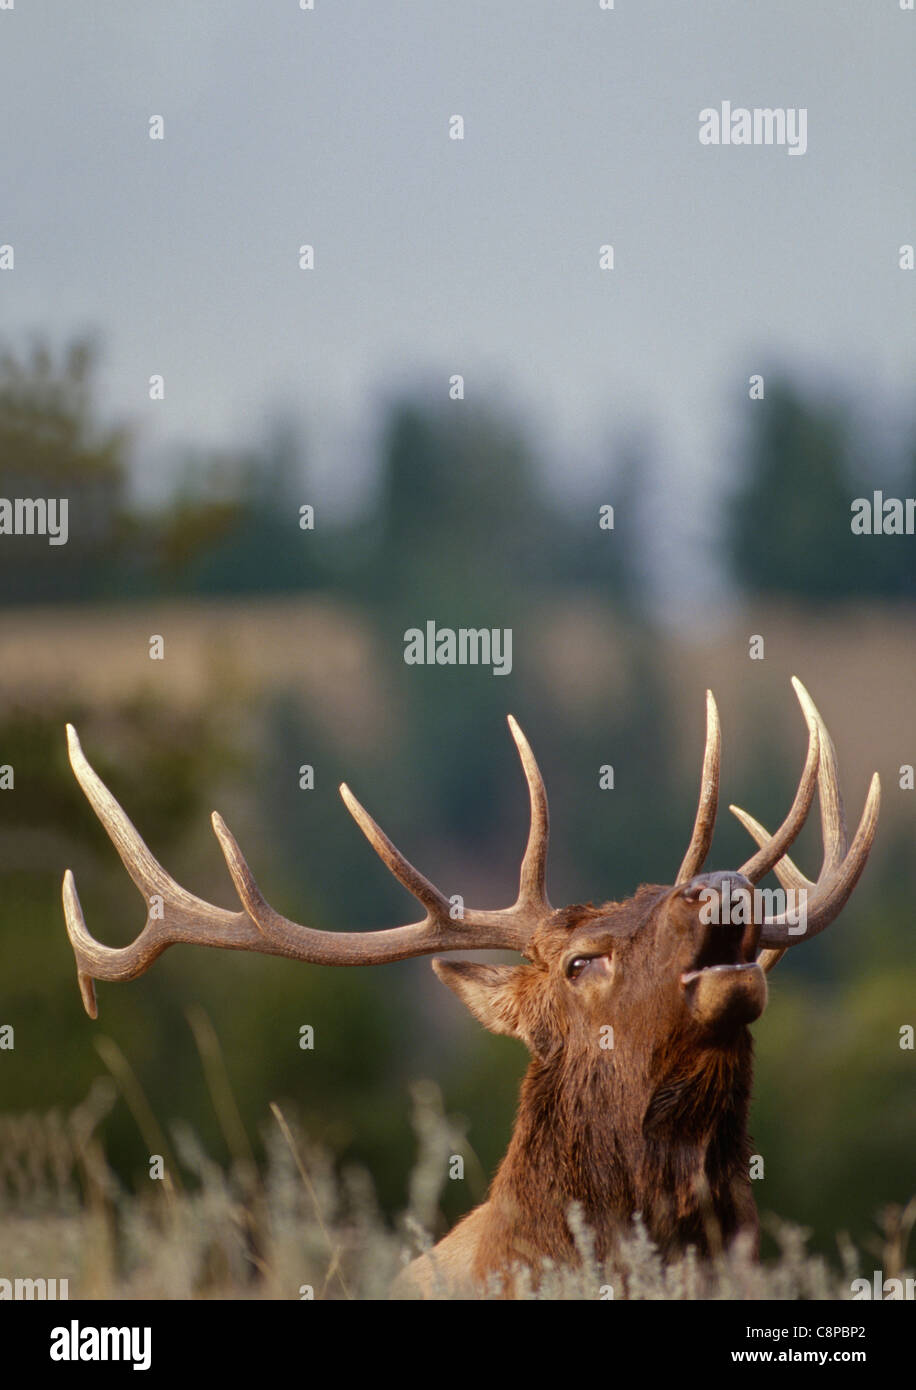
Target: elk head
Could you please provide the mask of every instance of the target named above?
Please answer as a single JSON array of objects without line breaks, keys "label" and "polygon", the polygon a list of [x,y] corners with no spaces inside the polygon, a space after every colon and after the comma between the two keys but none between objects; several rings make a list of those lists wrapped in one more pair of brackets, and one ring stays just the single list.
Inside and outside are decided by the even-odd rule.
[{"label": "elk head", "polygon": [[[512,949],[526,957],[518,966],[433,960],[436,973],[489,1029],[521,1038],[532,1054],[512,1142],[491,1190],[488,1221],[474,1248],[473,1267],[478,1275],[520,1259],[569,1255],[568,1201],[580,1201],[605,1250],[616,1226],[640,1209],[662,1245],[704,1244],[710,1209],[725,1236],[755,1222],[747,1174],[746,1114],[750,1087],[750,1040],[747,1027],[766,1007],[766,974],[789,948],[825,929],[841,911],[862,872],[874,838],[881,790],[875,774],[857,832],[849,845],[832,741],[805,687],[792,678],[809,732],[807,756],[794,801],[781,827],[772,836],[745,811],[731,808],[760,847],[737,871],[702,873],[716,821],[721,736],[715,700],[707,693],[707,734],[699,803],[689,846],[672,885],[643,885],[628,901],[552,908],[546,893],[548,811],[543,781],[528,743],[512,716],[508,719],[528,785],[532,820],[515,903],[493,910],[467,908],[453,920],[449,900],[404,858],[344,784],[340,789],[346,806],[381,859],[426,910],[418,922],[376,932],[331,933],[291,922],[268,906],[232,835],[216,812],[211,820],[243,909],[233,913],[197,898],[178,885],[159,864],[85,758],[74,730],[68,726],[70,760],[76,776],[151,911],[134,943],[118,950],[99,944],[87,931],[70,870],[62,884],[65,915],[85,1008],[96,1017],[95,980],[135,979],[170,945],[182,942],[261,952],[320,964],[360,965],[457,950]],[[814,801],[819,792],[825,858],[817,881],[808,880],[786,856]],[[766,913],[754,888],[770,869],[797,903]]]}]

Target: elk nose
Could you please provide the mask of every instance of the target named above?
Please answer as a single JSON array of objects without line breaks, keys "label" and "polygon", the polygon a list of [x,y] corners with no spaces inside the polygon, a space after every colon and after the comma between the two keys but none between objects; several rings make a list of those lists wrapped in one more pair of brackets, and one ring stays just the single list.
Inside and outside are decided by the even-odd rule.
[{"label": "elk nose", "polygon": [[749,879],[735,870],[697,875],[682,887],[680,894],[684,901],[704,904],[700,911],[700,919],[706,938],[703,949],[711,945],[713,931],[717,934],[724,931],[715,950],[730,942],[729,951],[736,949],[744,962],[753,960],[759,945],[761,926],[756,917],[752,885]]},{"label": "elk nose", "polygon": [[752,884],[745,876],[736,871],[719,871],[695,876],[681,887],[680,895],[686,902],[700,902],[702,894],[708,900],[712,894],[721,895],[726,892],[726,882],[729,894],[734,895],[743,889],[752,890]]}]

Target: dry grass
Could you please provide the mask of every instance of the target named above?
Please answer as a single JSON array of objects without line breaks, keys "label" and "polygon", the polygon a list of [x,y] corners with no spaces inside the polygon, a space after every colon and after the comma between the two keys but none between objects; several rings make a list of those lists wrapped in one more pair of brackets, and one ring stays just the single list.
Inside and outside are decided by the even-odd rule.
[{"label": "dry grass", "polygon": [[[185,1126],[172,1127],[177,1166],[164,1180],[150,1181],[147,1191],[128,1193],[107,1164],[97,1131],[118,1094],[114,1083],[103,1077],[83,1104],[66,1117],[57,1113],[0,1118],[0,1278],[68,1278],[70,1298],[127,1299],[383,1299],[402,1265],[432,1244],[417,1213],[429,1212],[446,1178],[443,1158],[455,1136],[431,1084],[416,1088],[414,1121],[420,1154],[411,1183],[414,1207],[392,1226],[379,1214],[370,1176],[357,1168],[337,1173],[330,1156],[311,1146],[276,1106],[264,1133],[266,1160],[259,1169],[243,1151],[224,1169],[211,1160]],[[593,1258],[589,1233],[574,1210],[569,1213],[582,1262],[579,1270],[545,1269],[537,1288],[524,1272],[513,1287],[516,1298],[682,1300],[705,1299],[850,1299],[850,1281],[861,1272],[870,1278],[875,1259],[864,1265],[848,1241],[840,1240],[835,1264],[806,1251],[804,1233],[785,1224],[778,1227],[779,1259],[758,1264],[740,1247],[707,1264],[690,1252],[676,1264],[663,1264],[638,1219],[611,1267],[600,1267]],[[886,1274],[899,1274],[916,1205],[889,1231],[882,1266]]]}]

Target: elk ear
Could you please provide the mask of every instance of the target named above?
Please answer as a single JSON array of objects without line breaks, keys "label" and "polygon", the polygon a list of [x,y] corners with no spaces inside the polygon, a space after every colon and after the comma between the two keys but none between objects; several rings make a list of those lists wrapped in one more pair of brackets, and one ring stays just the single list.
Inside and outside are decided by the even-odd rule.
[{"label": "elk ear", "polygon": [[439,979],[457,995],[476,1018],[490,1031],[524,1039],[519,1026],[519,1002],[516,988],[520,967],[508,965],[490,965],[464,961],[453,962],[435,959],[430,962]]}]

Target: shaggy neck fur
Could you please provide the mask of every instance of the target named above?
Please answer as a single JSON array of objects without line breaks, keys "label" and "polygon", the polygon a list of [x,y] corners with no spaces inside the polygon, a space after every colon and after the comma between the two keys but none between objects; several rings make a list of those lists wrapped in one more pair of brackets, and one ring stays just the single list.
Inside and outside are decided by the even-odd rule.
[{"label": "shaggy neck fur", "polygon": [[747,1120],[752,1075],[751,1036],[745,1027],[728,1044],[640,1058],[611,1052],[597,1062],[593,1053],[570,1054],[562,1048],[549,1058],[532,1060],[522,1086],[518,1116],[510,1146],[491,1187],[490,1206],[493,1217],[476,1256],[478,1277],[517,1261],[537,1267],[546,1255],[561,1263],[575,1262],[576,1250],[566,1217],[570,1202],[578,1202],[595,1239],[595,1253],[600,1260],[612,1253],[616,1236],[632,1226],[633,1213],[641,1212],[650,1235],[667,1256],[694,1244],[701,1255],[727,1243],[742,1228],[757,1229],[748,1171],[750,1151]]}]

